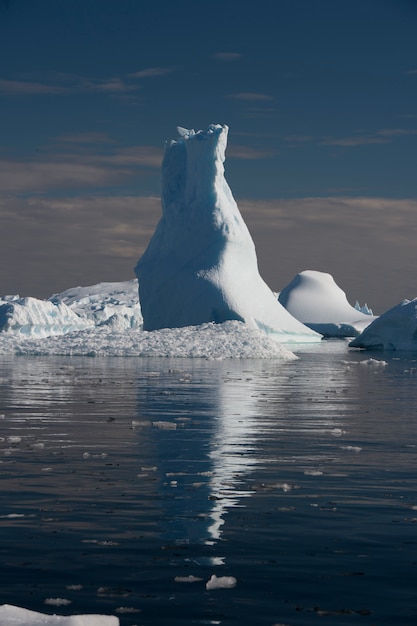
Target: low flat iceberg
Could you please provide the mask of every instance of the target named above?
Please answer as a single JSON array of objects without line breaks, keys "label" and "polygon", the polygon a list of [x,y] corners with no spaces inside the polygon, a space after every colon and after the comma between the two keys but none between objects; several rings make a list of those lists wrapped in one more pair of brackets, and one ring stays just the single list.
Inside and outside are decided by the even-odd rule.
[{"label": "low flat iceberg", "polygon": [[284,309],[259,274],[255,246],[224,176],[224,165],[228,126],[218,124],[209,126],[206,131],[195,131],[178,128],[180,139],[167,143],[162,168],[162,216],[150,241],[135,270],[139,281],[139,293],[144,329],[150,331],[165,328],[196,326],[210,322],[221,323],[235,319],[251,327],[272,335],[282,342],[316,342],[321,340],[321,336],[305,326]]},{"label": "low flat iceberg", "polygon": [[80,317],[63,302],[55,303],[30,297],[22,298],[7,297],[9,299],[0,299],[0,332],[5,333],[42,338],[54,335],[61,335],[93,326],[93,321]]},{"label": "low flat iceberg", "polygon": [[119,626],[120,622],[118,618],[114,616],[102,615],[74,615],[68,616],[48,615],[11,605],[4,604],[0,606],[0,624],[3,626]]},{"label": "low flat iceberg", "polygon": [[314,270],[305,270],[296,275],[290,283],[279,294],[278,300],[291,314],[305,325],[326,337],[356,337],[370,324],[375,320],[375,316],[362,312],[369,311],[367,305],[361,310],[350,305],[344,292],[336,283],[334,279],[330,274]]},{"label": "low flat iceberg", "polygon": [[376,319],[357,337],[349,344],[350,347],[361,348],[371,350],[387,350],[410,351],[417,351],[417,298],[410,301],[406,299],[383,314]]},{"label": "low flat iceberg", "polygon": [[90,286],[82,287],[74,287],[53,296],[48,300],[56,304],[63,303],[80,317],[93,322],[95,326],[107,325],[118,330],[141,327],[143,321],[139,302],[138,289],[138,283],[136,278],[128,281],[116,282],[105,282]]}]

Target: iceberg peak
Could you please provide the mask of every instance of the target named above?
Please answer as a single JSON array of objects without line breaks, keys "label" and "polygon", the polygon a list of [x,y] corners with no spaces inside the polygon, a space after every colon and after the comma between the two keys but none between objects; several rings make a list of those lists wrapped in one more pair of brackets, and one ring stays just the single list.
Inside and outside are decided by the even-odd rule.
[{"label": "iceberg peak", "polygon": [[279,302],[259,275],[255,246],[224,175],[224,165],[228,134],[228,125],[212,124],[204,132],[178,127],[179,139],[167,142],[162,167],[162,216],[148,245],[135,270],[139,281],[139,294],[145,330],[151,330],[199,325],[208,322],[224,322],[228,320],[238,320],[252,327],[276,334],[284,341],[318,341],[321,337],[294,318]]}]

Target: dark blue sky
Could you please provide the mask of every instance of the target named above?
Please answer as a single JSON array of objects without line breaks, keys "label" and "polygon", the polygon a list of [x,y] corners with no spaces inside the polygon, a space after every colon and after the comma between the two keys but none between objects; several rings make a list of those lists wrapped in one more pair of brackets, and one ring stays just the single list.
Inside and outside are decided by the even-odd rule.
[{"label": "dark blue sky", "polygon": [[227,123],[230,129],[226,176],[257,244],[261,273],[275,291],[283,287],[297,272],[308,268],[331,272],[353,303],[356,297],[382,308],[417,295],[411,265],[414,260],[414,235],[417,230],[416,150],[417,140],[417,2],[411,0],[281,0],[194,2],[189,0],[144,2],[137,0],[0,0],[0,106],[2,126],[0,141],[0,224],[5,238],[0,260],[0,294],[15,292],[44,296],[79,284],[128,279],[158,217],[159,165],[164,141],[174,137],[176,125],[199,129],[211,123]]}]

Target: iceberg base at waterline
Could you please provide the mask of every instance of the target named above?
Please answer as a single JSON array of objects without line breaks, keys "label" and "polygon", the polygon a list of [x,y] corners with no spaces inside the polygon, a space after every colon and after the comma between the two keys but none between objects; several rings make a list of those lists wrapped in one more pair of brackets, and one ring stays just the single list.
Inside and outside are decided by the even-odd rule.
[{"label": "iceberg base at waterline", "polygon": [[69,616],[49,615],[10,605],[5,604],[0,606],[0,624],[3,626],[120,626],[120,622],[118,618],[114,616],[102,615],[73,615]]},{"label": "iceberg base at waterline", "polygon": [[392,308],[373,321],[364,331],[349,344],[350,347],[372,350],[387,350],[410,351],[417,351],[417,298],[410,300],[405,300]]},{"label": "iceberg base at waterline", "polygon": [[377,318],[369,313],[369,308],[365,305],[366,314],[360,309],[350,306],[345,293],[337,284],[331,274],[313,270],[305,270],[296,275],[293,279],[281,292],[278,297],[279,302],[296,318],[310,328],[326,337],[355,337]]}]

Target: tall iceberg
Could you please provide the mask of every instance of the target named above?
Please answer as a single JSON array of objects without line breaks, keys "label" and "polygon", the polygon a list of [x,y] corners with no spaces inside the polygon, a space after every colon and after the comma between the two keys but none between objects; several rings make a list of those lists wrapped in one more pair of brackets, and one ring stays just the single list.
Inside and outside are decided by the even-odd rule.
[{"label": "tall iceberg", "polygon": [[207,130],[197,132],[178,127],[179,139],[167,143],[162,167],[162,216],[148,246],[135,269],[139,282],[139,295],[145,330],[199,325],[208,322],[222,323],[228,320],[239,320],[250,326],[278,336],[283,342],[306,342],[319,341],[321,336],[305,326],[288,313],[259,275],[255,246],[224,176],[224,165],[228,126],[218,124],[209,126]]}]

